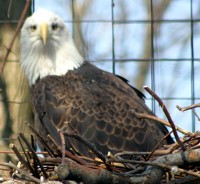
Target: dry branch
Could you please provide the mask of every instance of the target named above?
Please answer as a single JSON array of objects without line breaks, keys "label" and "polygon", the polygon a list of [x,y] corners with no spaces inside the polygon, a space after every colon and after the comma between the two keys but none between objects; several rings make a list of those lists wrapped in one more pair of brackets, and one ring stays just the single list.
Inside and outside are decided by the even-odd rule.
[{"label": "dry branch", "polygon": [[179,144],[183,151],[185,151],[186,150],[183,144],[180,140],[176,130],[176,128],[172,119],[170,115],[168,110],[167,109],[165,105],[159,96],[153,91],[148,87],[146,86],[144,86],[144,89],[150,94],[154,97],[161,107],[167,118],[170,124],[174,134],[176,140],[178,144]]},{"label": "dry branch", "polygon": [[184,111],[182,112],[189,110],[199,107],[200,107],[200,103],[196,104],[194,104],[189,106],[183,107],[181,107],[177,105],[176,107],[177,107],[179,111]]},{"label": "dry branch", "polygon": [[23,179],[27,179],[28,181],[32,181],[36,183],[40,183],[40,180],[32,176],[31,175],[31,174],[22,169],[18,168],[17,166],[10,162],[8,163],[0,163],[1,166],[4,166],[12,168],[16,170],[21,174],[17,176],[20,176],[22,180]]},{"label": "dry branch", "polygon": [[62,164],[64,164],[65,160],[65,138],[63,132],[60,130],[58,130],[58,131],[60,135],[61,141],[61,145],[62,159]]},{"label": "dry branch", "polygon": [[22,156],[14,144],[10,144],[9,146],[14,152],[21,163],[25,166],[26,166],[27,170],[28,169],[33,173],[34,172],[29,162],[25,162],[27,161],[23,158],[25,157],[22,157]]},{"label": "dry branch", "polygon": [[64,133],[65,136],[72,137],[76,139],[82,143],[87,147],[94,153],[95,153],[98,158],[100,158],[104,163],[106,160],[106,159],[104,155],[98,150],[97,149],[94,145],[89,142],[82,137],[77,134],[74,134]]},{"label": "dry branch", "polygon": [[[167,126],[171,128],[171,127],[170,123],[169,123],[166,121],[162,119],[155,116],[143,113],[139,113],[134,111],[133,109],[132,112],[137,118],[149,119],[153,120],[157,122],[159,122],[165,125],[166,126]],[[191,136],[195,134],[193,133],[188,131],[181,128],[177,126],[175,126],[175,129],[181,133],[186,135]]]}]

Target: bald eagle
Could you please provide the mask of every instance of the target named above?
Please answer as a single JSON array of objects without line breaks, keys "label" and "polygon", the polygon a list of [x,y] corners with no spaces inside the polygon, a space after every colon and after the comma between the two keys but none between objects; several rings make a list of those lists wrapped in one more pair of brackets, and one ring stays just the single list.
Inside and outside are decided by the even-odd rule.
[{"label": "bald eagle", "polygon": [[[32,102],[36,119],[36,126],[40,134],[48,142],[48,133],[60,146],[61,142],[57,129],[70,133],[78,134],[96,146],[101,152],[105,154],[109,151],[113,153],[124,151],[151,151],[154,147],[168,132],[165,126],[157,122],[145,119],[139,119],[132,114],[132,110],[142,113],[154,115],[145,104],[142,93],[128,84],[127,80],[98,68],[87,61],[80,55],[76,48],[72,38],[65,25],[63,20],[57,15],[52,12],[45,10],[39,10],[27,18],[21,30],[21,36],[20,40],[21,48],[21,58],[20,63],[29,81],[32,93]],[[81,143],[73,138],[66,137],[66,149],[70,150],[72,149],[78,153],[83,155],[90,156],[90,151]],[[170,136],[160,145],[172,143],[172,139]]]}]

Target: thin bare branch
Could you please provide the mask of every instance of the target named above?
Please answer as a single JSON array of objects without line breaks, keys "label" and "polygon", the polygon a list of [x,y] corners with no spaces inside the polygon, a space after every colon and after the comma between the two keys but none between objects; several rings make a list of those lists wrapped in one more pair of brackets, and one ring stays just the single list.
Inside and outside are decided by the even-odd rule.
[{"label": "thin bare branch", "polygon": [[29,179],[29,180],[34,182],[37,183],[41,183],[40,180],[32,176],[31,175],[31,174],[19,168],[15,165],[13,163],[9,162],[10,163],[0,163],[1,166],[4,166],[12,168],[18,171],[21,175],[23,179],[25,178]]},{"label": "thin bare branch", "polygon": [[183,112],[189,110],[199,107],[200,107],[200,103],[196,104],[194,104],[189,106],[183,107],[178,106],[180,105],[175,106],[179,109],[178,110]]},{"label": "thin bare branch", "polygon": [[[170,122],[169,124],[167,121],[166,121],[162,119],[152,115],[141,113],[135,112],[133,109],[132,112],[137,118],[151,119],[157,122],[159,122],[165,125],[166,126],[170,127],[171,128]],[[191,136],[193,135],[193,133],[183,129],[177,126],[175,126],[176,130],[186,135]]]},{"label": "thin bare branch", "polygon": [[62,164],[66,163],[65,162],[65,138],[63,132],[60,130],[58,130],[58,131],[60,135],[61,141],[61,145],[62,159]]},{"label": "thin bare branch", "polygon": [[34,173],[33,169],[28,161],[27,163],[26,160],[22,157],[20,153],[14,144],[10,144],[9,146],[14,152],[19,160],[23,165],[27,167],[27,169],[28,169],[33,173]]},{"label": "thin bare branch", "polygon": [[144,86],[144,88],[148,93],[154,97],[161,107],[167,118],[170,124],[173,131],[173,133],[175,137],[176,140],[184,152],[186,150],[183,144],[180,140],[176,130],[176,128],[172,119],[165,105],[159,96],[153,91],[148,87],[146,86]]},{"label": "thin bare branch", "polygon": [[94,153],[104,162],[106,162],[106,159],[104,155],[98,150],[96,148],[93,144],[90,143],[82,137],[76,134],[74,134],[64,133],[65,136],[72,137],[78,140],[84,144],[86,146]]},{"label": "thin bare branch", "polygon": [[43,166],[40,162],[37,155],[36,155],[34,150],[30,145],[22,133],[20,133],[19,136],[23,141],[26,145],[29,151],[32,153],[33,157],[34,158],[41,169],[43,173],[45,178],[48,178],[48,175],[45,170]]},{"label": "thin bare branch", "polygon": [[146,160],[150,160],[149,159],[157,149],[162,142],[173,132],[171,131],[172,132],[167,132],[169,133],[165,135],[156,145],[152,151],[147,157]]}]

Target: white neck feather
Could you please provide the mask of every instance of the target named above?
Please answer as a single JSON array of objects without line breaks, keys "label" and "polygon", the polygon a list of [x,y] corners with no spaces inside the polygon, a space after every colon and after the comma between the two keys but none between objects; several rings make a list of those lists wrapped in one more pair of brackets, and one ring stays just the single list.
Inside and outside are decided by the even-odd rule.
[{"label": "white neck feather", "polygon": [[34,47],[34,43],[31,47],[25,38],[24,40],[21,40],[21,64],[28,78],[30,86],[34,84],[38,78],[42,78],[48,75],[62,75],[66,74],[69,70],[72,70],[79,67],[83,62],[83,58],[82,57],[77,50],[74,44],[72,39],[69,40],[61,45],[55,45],[47,44],[45,48],[41,44]]}]

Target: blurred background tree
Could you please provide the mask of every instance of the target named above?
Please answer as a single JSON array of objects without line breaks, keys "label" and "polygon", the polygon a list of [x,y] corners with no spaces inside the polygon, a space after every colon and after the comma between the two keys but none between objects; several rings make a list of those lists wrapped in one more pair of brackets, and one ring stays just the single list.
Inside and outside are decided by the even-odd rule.
[{"label": "blurred background tree", "polygon": [[[18,133],[22,132],[28,137],[30,137],[30,133],[25,124],[25,121],[32,122],[32,115],[30,105],[29,92],[27,82],[23,76],[19,64],[20,53],[19,42],[19,35],[18,35],[12,48],[2,74],[1,72],[0,85],[0,94],[1,98],[0,105],[0,151],[9,151],[8,147],[10,143],[18,144],[17,139]],[[3,61],[9,45],[14,35],[18,21],[25,6],[26,0],[16,1],[0,0],[0,51],[1,68],[3,65]],[[10,155],[6,154],[0,154],[0,161],[11,160]],[[31,13],[31,6],[29,9],[29,16]]]}]

